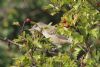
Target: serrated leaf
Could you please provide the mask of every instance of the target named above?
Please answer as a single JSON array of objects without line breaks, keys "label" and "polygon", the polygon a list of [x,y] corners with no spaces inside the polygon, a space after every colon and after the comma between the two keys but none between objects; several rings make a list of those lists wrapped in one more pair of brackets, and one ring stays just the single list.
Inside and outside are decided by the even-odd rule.
[{"label": "serrated leaf", "polygon": [[81,50],[81,48],[75,48],[75,50],[73,54],[75,58],[76,59],[78,55]]},{"label": "serrated leaf", "polygon": [[96,38],[98,37],[99,33],[99,32],[98,28],[96,28],[92,30],[91,29],[90,34]]},{"label": "serrated leaf", "polygon": [[83,36],[78,34],[79,33],[73,33],[72,36],[74,40],[74,44],[81,43],[83,42]]}]

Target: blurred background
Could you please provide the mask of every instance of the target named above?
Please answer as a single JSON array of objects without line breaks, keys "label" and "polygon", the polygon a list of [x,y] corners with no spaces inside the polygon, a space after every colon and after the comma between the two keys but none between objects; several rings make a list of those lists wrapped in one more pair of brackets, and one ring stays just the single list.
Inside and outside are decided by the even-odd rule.
[{"label": "blurred background", "polygon": [[49,11],[44,9],[47,4],[48,6],[49,0],[0,0],[0,67],[8,67],[13,64],[13,59],[18,53],[18,51],[17,50],[13,48],[13,52],[12,50],[9,50],[8,46],[8,42],[3,39],[8,39],[13,40],[11,39],[16,38],[16,34],[17,35],[20,28],[20,25],[19,27],[18,22],[21,26],[26,18],[30,18],[32,21],[37,22],[42,22],[47,23],[52,22],[57,23],[62,15],[62,12],[58,14],[53,16],[49,14]]}]

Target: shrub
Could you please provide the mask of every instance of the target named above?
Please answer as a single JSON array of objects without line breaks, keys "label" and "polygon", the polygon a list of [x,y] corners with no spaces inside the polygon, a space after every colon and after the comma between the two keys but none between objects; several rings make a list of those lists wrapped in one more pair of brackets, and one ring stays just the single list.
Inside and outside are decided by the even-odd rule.
[{"label": "shrub", "polygon": [[[26,33],[27,32],[23,30],[23,33],[20,34],[17,39],[14,39],[14,42],[17,43],[22,54],[20,57],[16,58],[15,64],[13,65],[20,67],[33,67],[31,66],[40,67],[86,67],[96,67],[100,66],[99,62],[100,56],[99,51],[100,53],[99,46],[100,48],[100,43],[97,41],[100,41],[100,32],[99,17],[100,15],[98,10],[87,0],[50,0],[50,4],[48,6],[44,7],[44,10],[47,10],[52,16],[62,13],[61,19],[59,19],[60,21],[55,25],[48,25],[41,27],[42,25],[39,26],[37,23],[31,28],[30,32]],[[70,41],[71,39],[71,43],[56,43],[53,41],[57,41],[60,42],[60,40],[66,38]],[[40,28],[40,30],[36,29],[35,25]],[[54,32],[50,29],[54,28]],[[63,37],[60,39],[61,35]],[[48,34],[49,32],[49,36]],[[52,32],[54,33],[51,33]]]}]

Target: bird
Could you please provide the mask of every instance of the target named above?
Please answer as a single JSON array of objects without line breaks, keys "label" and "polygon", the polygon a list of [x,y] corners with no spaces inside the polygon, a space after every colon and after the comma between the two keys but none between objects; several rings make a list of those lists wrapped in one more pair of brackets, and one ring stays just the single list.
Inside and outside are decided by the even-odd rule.
[{"label": "bird", "polygon": [[31,31],[31,32],[35,30],[36,30],[42,33],[44,37],[45,35],[45,38],[50,38],[50,42],[51,40],[52,44],[57,45],[67,44],[71,44],[72,42],[72,38],[71,37],[67,37],[63,35],[57,34],[56,31],[57,30],[55,26],[49,25],[42,22],[39,22],[34,25],[33,26],[31,29],[28,30]]}]

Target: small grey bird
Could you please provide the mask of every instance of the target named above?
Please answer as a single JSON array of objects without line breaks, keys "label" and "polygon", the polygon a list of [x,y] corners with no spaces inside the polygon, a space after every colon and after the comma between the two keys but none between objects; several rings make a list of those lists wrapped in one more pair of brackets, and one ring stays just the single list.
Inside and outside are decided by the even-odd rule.
[{"label": "small grey bird", "polygon": [[62,35],[57,34],[56,31],[57,30],[55,26],[48,25],[44,23],[40,22],[38,23],[36,23],[30,30],[29,28],[30,31],[35,30],[36,30],[42,33],[46,38],[50,38],[51,42],[55,45],[67,44],[71,44],[72,42],[72,38],[71,37],[69,38]]}]

